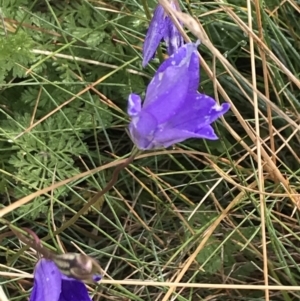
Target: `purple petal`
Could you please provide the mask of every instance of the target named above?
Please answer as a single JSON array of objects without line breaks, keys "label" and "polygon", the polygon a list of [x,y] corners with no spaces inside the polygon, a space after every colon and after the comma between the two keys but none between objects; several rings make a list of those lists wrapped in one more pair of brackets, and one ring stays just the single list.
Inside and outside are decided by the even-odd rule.
[{"label": "purple petal", "polygon": [[142,111],[140,115],[138,117],[134,117],[131,122],[129,126],[130,136],[131,134],[132,139],[135,144],[140,149],[149,149],[153,140],[153,136],[156,130],[157,126],[158,126],[157,121],[153,116],[145,111]]},{"label": "purple petal", "polygon": [[175,53],[184,43],[183,37],[182,36],[174,24],[172,20],[168,17],[167,20],[167,26],[166,31],[163,37],[167,47],[167,51],[169,55],[171,55]]},{"label": "purple petal", "polygon": [[[68,281],[70,280],[63,280],[62,283],[62,289],[59,301],[92,301],[88,294],[85,284],[80,281],[76,280]],[[44,301],[44,300],[40,300],[40,301]],[[47,300],[45,300],[45,301],[49,301]]]},{"label": "purple petal", "polygon": [[155,134],[155,139],[152,143],[153,147],[151,148],[158,148],[165,147],[165,148],[177,143],[179,143],[187,139],[192,138],[201,138],[213,140],[219,139],[218,138],[214,132],[213,128],[209,125],[202,128],[197,132],[192,132],[184,130],[172,129],[165,129]]},{"label": "purple petal", "polygon": [[[143,110],[145,110],[157,119],[158,124],[165,122],[170,118],[178,113],[178,109],[184,104],[187,92],[190,88],[189,84],[190,80],[190,73],[189,68],[192,56],[196,48],[195,44],[190,43],[181,47],[178,52],[168,58],[159,68],[149,85],[146,92],[146,98],[143,105]],[[194,82],[196,76],[193,72],[191,76]]]},{"label": "purple petal", "polygon": [[132,117],[136,116],[140,113],[141,109],[141,99],[139,95],[133,93],[129,95],[128,102],[128,107],[127,111],[128,115]]},{"label": "purple petal", "polygon": [[[196,134],[200,136],[197,136],[200,137],[204,139],[215,140],[219,139],[217,135],[216,135],[214,130],[211,125],[207,125],[198,130]],[[197,138],[196,136],[192,136],[196,138]]]},{"label": "purple petal", "polygon": [[214,99],[204,94],[196,93],[188,93],[185,104],[177,115],[170,119],[168,121],[161,130],[157,131],[153,142],[152,142],[155,147],[167,147],[176,143],[178,143],[190,138],[201,138],[215,140],[218,138],[210,124],[228,111],[231,106],[227,103],[223,103],[220,107]]},{"label": "purple petal", "polygon": [[102,278],[103,277],[99,274],[95,274],[92,276],[92,280],[95,282],[97,282],[101,280]]},{"label": "purple petal", "polygon": [[195,92],[198,88],[200,80],[200,72],[199,68],[200,64],[199,56],[197,52],[198,51],[194,51],[191,56],[191,58],[189,66],[189,91],[191,92]]},{"label": "purple petal", "polygon": [[156,10],[155,8],[154,14],[149,26],[145,39],[143,46],[143,59],[142,66],[145,67],[148,63],[154,56],[157,48],[160,42],[165,34],[166,28],[167,28],[166,17],[163,7],[161,5],[157,5]]},{"label": "purple petal", "polygon": [[61,274],[59,270],[56,266],[54,262],[44,259],[40,259],[35,267],[34,276],[34,284],[32,292],[30,296],[30,301],[56,301],[60,300],[59,298],[61,291]]},{"label": "purple petal", "polygon": [[[179,48],[177,52],[172,55],[159,66],[156,73],[159,73],[164,71],[169,67],[174,67],[178,66],[182,64],[182,60],[185,59],[187,65],[188,63],[189,65],[192,53],[197,52],[197,48],[198,44],[196,43],[188,43],[183,46]],[[149,83],[151,84],[153,80]]]},{"label": "purple petal", "polygon": [[165,128],[183,130],[197,133],[196,132],[202,128],[210,124],[226,113],[229,110],[230,106],[227,102],[220,105],[218,105],[214,99],[204,94],[196,92],[192,93],[188,93],[186,97],[185,104],[186,105],[182,106],[178,114],[172,118],[166,123]]},{"label": "purple petal", "polygon": [[[162,83],[162,75],[166,70],[170,70],[173,74],[177,75],[176,80],[174,78],[167,78],[165,77],[164,81],[170,80],[173,85],[177,85],[176,81],[180,77],[180,73],[178,77],[178,74],[181,68],[184,70],[184,76],[190,79],[193,84],[191,88],[195,85],[194,81],[199,80],[199,58],[197,54],[197,45],[193,43],[188,43],[180,48],[180,49],[161,64],[153,78],[149,84],[147,88],[146,94],[146,98],[144,102],[144,107],[157,100],[157,95],[163,93],[165,86],[165,82]],[[191,67],[193,63],[195,66]],[[199,81],[197,85],[198,88]]]}]

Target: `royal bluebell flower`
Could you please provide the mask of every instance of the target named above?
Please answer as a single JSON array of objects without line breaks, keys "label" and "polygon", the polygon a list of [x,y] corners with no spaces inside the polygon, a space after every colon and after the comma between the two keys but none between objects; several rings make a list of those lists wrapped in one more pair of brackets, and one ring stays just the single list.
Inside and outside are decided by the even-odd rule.
[{"label": "royal bluebell flower", "polygon": [[82,282],[73,278],[68,277],[61,273],[61,272],[53,261],[45,259],[40,259],[37,264],[35,268],[34,275],[34,284],[32,292],[30,297],[30,301],[92,301],[88,294],[85,284]]},{"label": "royal bluebell flower", "polygon": [[174,54],[162,63],[148,86],[143,104],[139,95],[133,94],[129,94],[128,107],[128,113],[132,119],[129,126],[130,135],[132,140],[139,149],[144,150],[155,149],[169,146],[183,141],[189,138],[202,138],[214,140],[218,138],[210,124],[229,110],[230,106],[227,102],[219,106],[214,99],[197,91],[199,83],[199,58],[197,52],[197,44],[189,43],[183,46]]},{"label": "royal bluebell flower", "polygon": [[[149,26],[145,39],[143,46],[143,62],[142,64],[144,68],[148,63],[154,56],[157,48],[163,38],[167,46],[167,51],[170,56],[176,51],[183,45],[184,41],[182,36],[170,18],[165,12],[163,7],[159,3],[154,12],[154,14]],[[179,11],[180,9],[177,0],[172,0],[170,3],[173,8]]]}]

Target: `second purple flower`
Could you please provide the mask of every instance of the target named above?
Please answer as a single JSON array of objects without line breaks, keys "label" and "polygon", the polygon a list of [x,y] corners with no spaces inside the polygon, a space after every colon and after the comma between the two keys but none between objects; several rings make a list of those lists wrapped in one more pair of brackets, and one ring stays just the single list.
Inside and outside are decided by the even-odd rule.
[{"label": "second purple flower", "polygon": [[[170,56],[177,51],[184,43],[183,38],[172,21],[166,13],[161,5],[157,5],[152,19],[150,23],[149,28],[146,35],[145,40],[143,47],[143,62],[142,64],[144,68],[154,56],[157,48],[161,40],[164,39],[167,47],[167,51]],[[175,10],[180,10],[177,0],[171,0],[170,3]]]},{"label": "second purple flower", "polygon": [[53,261],[42,258],[38,262],[35,268],[34,275],[34,284],[33,289],[30,296],[30,301],[92,301],[89,295],[86,287],[84,283],[79,280],[65,276],[59,269]]}]

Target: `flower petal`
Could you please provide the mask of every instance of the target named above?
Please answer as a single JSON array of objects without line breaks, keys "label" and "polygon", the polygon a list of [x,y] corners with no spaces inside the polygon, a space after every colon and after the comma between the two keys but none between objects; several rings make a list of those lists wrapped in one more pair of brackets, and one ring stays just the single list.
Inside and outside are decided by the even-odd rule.
[{"label": "flower petal", "polygon": [[190,43],[181,47],[178,52],[168,58],[159,68],[149,85],[146,92],[146,98],[143,105],[143,110],[145,110],[157,119],[158,124],[168,121],[167,120],[178,113],[178,109],[184,104],[189,85],[190,77],[189,68],[192,56],[196,48],[195,44]]},{"label": "flower petal", "polygon": [[182,36],[174,24],[172,20],[168,17],[167,20],[167,25],[165,33],[163,38],[167,46],[167,51],[169,55],[171,55],[175,53],[184,43],[183,37]]},{"label": "flower petal", "polygon": [[153,140],[153,136],[156,130],[158,123],[157,125],[157,120],[150,114],[145,111],[142,111],[140,115],[138,117],[134,117],[131,121],[130,126],[129,124],[129,129],[131,137],[134,143],[138,148],[142,150],[151,149],[151,144]]},{"label": "flower petal", "polygon": [[[198,130],[196,134],[200,136],[199,137],[201,136],[201,138],[212,140],[216,140],[219,139],[217,135],[215,133],[214,128],[213,130],[212,126],[208,125],[206,126],[205,126]],[[195,137],[197,136],[192,136]]]},{"label": "flower petal", "polygon": [[142,66],[145,67],[148,63],[154,56],[157,48],[165,33],[167,26],[166,20],[167,21],[165,13],[163,8],[161,5],[157,5],[156,10],[155,8],[154,14],[149,26],[145,39],[143,46],[143,59]]},{"label": "flower petal", "polygon": [[214,129],[209,125],[229,110],[230,106],[228,103],[223,103],[222,105],[218,105],[214,99],[204,94],[197,93],[193,93],[188,93],[186,100],[184,104],[176,115],[171,118],[160,129],[159,127],[155,133],[151,146],[154,148],[167,147],[190,138],[201,138],[213,140],[219,139],[215,133]]},{"label": "flower petal", "polygon": [[54,262],[44,259],[40,259],[35,267],[34,276],[34,284],[32,292],[30,296],[30,301],[58,301],[61,291],[61,274]]},{"label": "flower petal", "polygon": [[91,301],[93,300],[89,297],[87,289],[84,283],[80,281],[76,280],[62,280],[62,289],[59,301]]},{"label": "flower petal", "polygon": [[[172,55],[161,64],[157,70],[156,74],[162,72],[168,68],[169,67],[175,67],[181,65],[183,60],[185,59],[185,63],[189,64],[192,53],[197,52],[197,49],[198,43],[188,43],[179,48],[179,50]],[[154,81],[154,78],[153,78],[149,85]]]},{"label": "flower petal", "polygon": [[163,130],[158,133],[156,133],[154,140],[152,143],[152,148],[158,148],[165,147],[165,148],[177,143],[179,143],[187,139],[192,138],[201,138],[213,140],[219,139],[218,138],[213,129],[210,125],[209,125],[202,128],[197,132],[192,132],[184,130],[172,129],[167,129]]},{"label": "flower petal", "polygon": [[132,93],[129,95],[128,102],[128,107],[127,112],[130,117],[132,117],[136,116],[140,113],[141,109],[141,99],[139,95]]},{"label": "flower petal", "polygon": [[194,92],[199,89],[198,88],[200,80],[200,63],[199,56],[197,52],[198,51],[194,51],[191,56],[191,58],[189,66],[189,89],[188,87],[189,92]]},{"label": "flower petal", "polygon": [[214,99],[204,94],[195,92],[193,93],[188,93],[185,101],[185,105],[181,107],[179,113],[171,119],[169,119],[165,127],[170,129],[174,128],[178,130],[184,130],[194,132],[196,133],[198,131],[202,128],[212,123],[229,110],[230,106],[227,102],[220,105],[218,105]]}]

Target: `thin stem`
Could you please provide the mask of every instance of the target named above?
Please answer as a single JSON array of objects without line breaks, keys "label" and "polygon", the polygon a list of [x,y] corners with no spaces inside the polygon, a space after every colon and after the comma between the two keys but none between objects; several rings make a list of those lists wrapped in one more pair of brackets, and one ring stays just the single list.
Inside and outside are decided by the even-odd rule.
[{"label": "thin stem", "polygon": [[73,224],[95,203],[106,193],[114,186],[118,179],[118,176],[121,170],[122,170],[132,163],[135,157],[139,152],[139,150],[135,149],[134,148],[130,156],[127,160],[115,168],[111,179],[107,185],[100,191],[87,203],[69,220],[53,233],[53,234],[57,235],[56,234],[60,233]]}]

